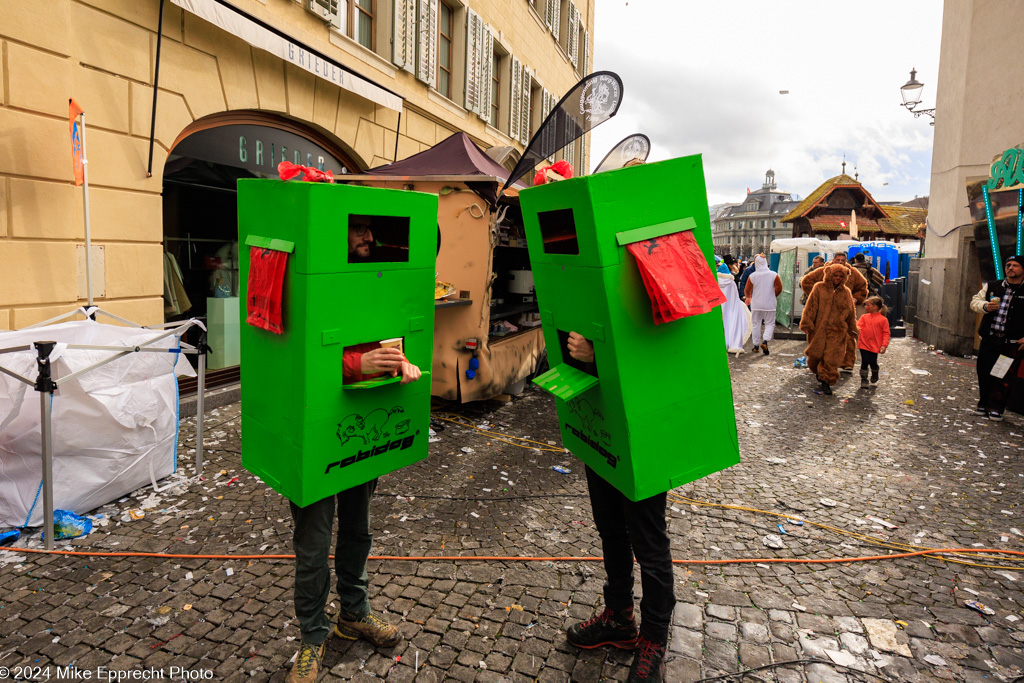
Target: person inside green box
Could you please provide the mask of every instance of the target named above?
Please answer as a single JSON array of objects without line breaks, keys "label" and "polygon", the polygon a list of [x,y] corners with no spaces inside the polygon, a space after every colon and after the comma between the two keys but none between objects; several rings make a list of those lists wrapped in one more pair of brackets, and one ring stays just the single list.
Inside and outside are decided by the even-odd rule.
[{"label": "person inside green box", "polygon": [[[338,637],[349,640],[365,639],[377,647],[393,647],[402,640],[401,632],[370,611],[366,565],[372,542],[369,520],[370,500],[378,483],[376,479],[343,491],[305,507],[289,502],[294,524],[293,542],[296,558],[294,593],[295,610],[301,633],[301,647],[287,679],[287,683],[304,683],[317,681],[331,623],[324,611],[330,594],[330,571],[328,563],[333,525],[336,511],[339,521],[335,550],[335,570],[340,607],[334,632]],[[347,384],[388,374],[401,374],[403,384],[418,380],[421,376],[420,368],[408,362],[400,348],[381,348],[379,341],[345,348],[343,355],[343,383]],[[352,220],[349,229],[349,260],[371,260],[374,239],[368,223]]]},{"label": "person inside green box", "polygon": [[[630,669],[628,682],[660,682],[664,680],[664,660],[670,623],[675,604],[671,550],[665,514],[667,494],[662,493],[634,503],[586,465],[587,484],[595,523],[602,542],[606,580],[604,587],[605,608],[599,615],[570,627],[567,632],[567,641],[578,648],[591,649],[607,645],[624,649],[634,649],[636,653]],[[567,344],[570,357],[584,364],[587,371],[594,375],[594,348],[592,342],[575,332],[570,332]],[[634,617],[633,576],[633,556],[640,565],[643,596],[640,607],[642,619],[639,630]]]}]

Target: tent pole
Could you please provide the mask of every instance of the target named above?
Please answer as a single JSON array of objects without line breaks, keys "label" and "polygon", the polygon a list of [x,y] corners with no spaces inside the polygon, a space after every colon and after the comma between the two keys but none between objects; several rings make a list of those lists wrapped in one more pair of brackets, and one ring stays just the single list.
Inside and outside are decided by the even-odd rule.
[{"label": "tent pole", "polygon": [[53,392],[55,388],[51,373],[50,355],[57,342],[49,341],[36,342],[38,376],[34,388],[40,393],[41,417],[41,444],[44,509],[43,532],[45,550],[54,550],[54,532],[53,469],[52,464],[53,458],[51,412]]},{"label": "tent pole", "polygon": [[202,474],[203,460],[204,430],[204,408],[205,386],[206,362],[206,354],[204,349],[200,348],[198,359],[197,398],[196,408],[197,412],[196,435],[196,454],[195,458],[196,475]]},{"label": "tent pole", "polygon": [[49,408],[52,403],[52,393],[40,392],[41,404],[42,464],[44,511],[43,531],[45,550],[54,550],[54,531],[53,470],[52,464],[53,458],[51,412]]},{"label": "tent pole", "polygon": [[[93,306],[93,295],[91,261],[91,233],[89,203],[89,184],[88,161],[86,151],[86,136],[85,115],[83,111],[81,115],[82,129],[81,135],[82,145],[82,163],[83,171],[85,238],[86,262],[87,288],[87,299],[89,308]],[[95,320],[95,315],[91,314],[90,318]]]}]

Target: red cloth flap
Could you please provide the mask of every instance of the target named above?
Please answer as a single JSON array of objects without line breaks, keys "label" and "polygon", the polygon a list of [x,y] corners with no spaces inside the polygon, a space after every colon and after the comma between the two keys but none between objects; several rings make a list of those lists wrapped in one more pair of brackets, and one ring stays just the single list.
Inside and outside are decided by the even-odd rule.
[{"label": "red cloth flap", "polygon": [[282,315],[282,295],[284,275],[288,256],[286,252],[250,246],[250,264],[247,294],[247,324],[279,334],[283,334]]},{"label": "red cloth flap", "polygon": [[684,231],[664,236],[629,244],[627,248],[636,260],[642,278],[652,302],[652,311],[655,324],[660,324],[684,317],[706,313],[727,300],[696,241],[692,231]]}]

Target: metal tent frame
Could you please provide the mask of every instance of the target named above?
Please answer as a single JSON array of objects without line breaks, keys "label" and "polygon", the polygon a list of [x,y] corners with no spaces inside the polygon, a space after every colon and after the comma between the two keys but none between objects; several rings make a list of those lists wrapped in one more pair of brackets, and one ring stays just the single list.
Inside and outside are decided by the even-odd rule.
[{"label": "metal tent frame", "polygon": [[[133,346],[68,344],[66,348],[107,351],[113,352],[107,358],[60,378],[53,377],[50,356],[57,343],[52,341],[37,341],[31,344],[0,349],[0,356],[10,353],[35,350],[38,374],[34,380],[0,366],[0,372],[34,388],[40,395],[41,418],[42,474],[44,517],[44,543],[47,550],[54,548],[53,517],[54,512],[53,491],[53,462],[51,408],[54,392],[63,384],[83,374],[112,362],[131,353],[155,352],[160,353],[181,353],[198,356],[196,451],[196,475],[202,473],[203,460],[205,371],[207,346],[205,325],[197,319],[145,326],[132,322],[94,306],[79,308],[66,314],[29,326],[20,330],[41,329],[80,314],[93,320],[100,314],[135,328],[155,330],[155,336]],[[194,346],[181,341],[180,337],[195,325],[203,330],[199,344]],[[154,343],[171,336],[177,336],[179,343],[179,349],[150,348]],[[156,488],[155,477],[152,484]]]}]

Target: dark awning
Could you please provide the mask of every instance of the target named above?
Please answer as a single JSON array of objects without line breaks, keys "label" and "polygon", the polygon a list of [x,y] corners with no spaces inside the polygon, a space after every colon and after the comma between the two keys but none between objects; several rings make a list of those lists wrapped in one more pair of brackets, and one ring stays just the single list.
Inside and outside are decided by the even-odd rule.
[{"label": "dark awning", "polygon": [[470,176],[475,175],[495,177],[502,183],[509,177],[510,171],[493,160],[476,145],[465,132],[457,132],[429,149],[396,162],[370,169],[364,172],[367,175],[417,176],[441,175],[450,176]]}]

